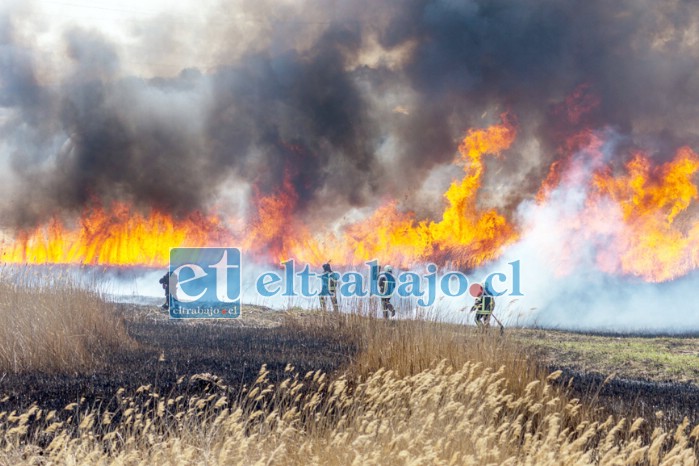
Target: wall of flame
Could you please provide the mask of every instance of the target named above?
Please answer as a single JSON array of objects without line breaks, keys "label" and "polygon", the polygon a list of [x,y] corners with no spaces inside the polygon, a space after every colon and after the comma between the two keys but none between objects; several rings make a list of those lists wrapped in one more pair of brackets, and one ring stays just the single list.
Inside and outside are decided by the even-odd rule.
[{"label": "wall of flame", "polygon": [[[298,195],[288,178],[273,195],[255,197],[251,218],[240,229],[240,219],[228,219],[215,212],[195,213],[180,219],[155,209],[144,213],[123,202],[104,206],[97,202],[72,221],[58,217],[33,230],[15,232],[2,242],[2,261],[6,263],[40,264],[44,263],[163,267],[167,265],[170,247],[237,245],[258,262],[275,263],[293,259],[316,266],[330,260],[335,266],[349,266],[373,259],[403,267],[429,262],[463,268],[477,268],[501,256],[523,234],[522,227],[494,209],[481,209],[477,202],[486,168],[485,157],[517,157],[510,149],[517,136],[517,128],[508,115],[503,115],[501,123],[485,128],[468,130],[457,148],[459,156],[453,162],[463,168],[463,178],[453,181],[444,194],[442,215],[432,219],[417,219],[412,212],[400,210],[396,201],[388,201],[363,220],[346,226],[340,231],[312,231],[294,216]],[[636,152],[621,169],[605,162],[603,134],[586,132],[570,136],[567,156],[553,163],[535,201],[541,205],[557,201],[549,194],[562,183],[576,182],[584,196],[584,206],[574,218],[563,219],[554,227],[573,232],[595,244],[597,268],[608,274],[636,276],[650,282],[662,282],[684,275],[696,268],[699,260],[699,221],[691,214],[699,193],[694,179],[699,167],[699,156],[689,147],[681,147],[670,162],[655,165],[647,154]],[[560,274],[572,273],[576,265],[557,260]],[[579,155],[582,148],[588,163],[581,162]]]}]

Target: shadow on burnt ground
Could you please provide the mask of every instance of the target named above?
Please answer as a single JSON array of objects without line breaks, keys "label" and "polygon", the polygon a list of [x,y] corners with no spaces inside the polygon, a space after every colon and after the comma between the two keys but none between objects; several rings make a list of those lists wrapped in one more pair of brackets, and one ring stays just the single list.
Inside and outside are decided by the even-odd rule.
[{"label": "shadow on burnt ground", "polygon": [[[686,416],[692,425],[699,424],[699,387],[689,383],[665,383],[643,380],[633,380],[612,378],[608,381],[606,375],[595,373],[584,373],[568,369],[556,368],[550,370],[560,369],[564,372],[558,380],[566,386],[572,378],[570,395],[600,408],[604,414],[612,414],[618,418],[622,417],[631,418],[642,417],[656,424],[676,427]],[[657,411],[662,411],[662,417],[657,420],[656,415]]]},{"label": "shadow on burnt ground", "polygon": [[299,328],[284,326],[269,328],[238,327],[214,321],[207,323],[161,320],[133,320],[126,318],[127,333],[139,344],[110,355],[105,364],[87,373],[75,374],[49,374],[45,373],[5,374],[0,381],[0,394],[10,397],[0,405],[0,410],[22,412],[35,402],[40,408],[61,410],[67,405],[84,399],[81,405],[107,407],[113,404],[117,390],[122,387],[130,394],[143,385],[152,384],[152,390],[165,395],[191,395],[201,392],[204,387],[196,384],[177,384],[177,379],[182,376],[189,377],[195,374],[210,373],[222,378],[234,393],[255,381],[262,365],[266,364],[271,382],[275,383],[290,375],[283,370],[289,362],[299,374],[317,370],[331,374],[345,366],[356,351],[356,345],[346,337],[305,332]]}]

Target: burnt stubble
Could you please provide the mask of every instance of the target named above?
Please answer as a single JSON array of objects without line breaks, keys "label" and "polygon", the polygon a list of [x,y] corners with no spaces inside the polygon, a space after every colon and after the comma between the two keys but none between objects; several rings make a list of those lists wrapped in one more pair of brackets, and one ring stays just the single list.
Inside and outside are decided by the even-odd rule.
[{"label": "burnt stubble", "polygon": [[[72,402],[85,406],[108,407],[113,404],[117,392],[121,387],[130,394],[143,385],[152,384],[152,390],[164,395],[192,395],[206,391],[208,383],[190,383],[191,376],[198,374],[213,374],[225,383],[230,396],[253,383],[263,365],[268,369],[270,382],[275,383],[289,375],[283,372],[288,363],[299,373],[318,370],[331,374],[345,365],[356,351],[356,344],[343,335],[320,334],[291,325],[279,325],[271,327],[256,327],[213,320],[203,322],[171,321],[152,308],[129,305],[122,305],[119,311],[124,318],[129,336],[136,344],[124,345],[123,349],[110,353],[104,363],[91,370],[77,373],[49,373],[36,371],[3,375],[0,381],[0,392],[7,397],[0,405],[3,410],[20,412],[35,403],[43,409],[61,410]],[[145,311],[157,318],[142,318]]]}]

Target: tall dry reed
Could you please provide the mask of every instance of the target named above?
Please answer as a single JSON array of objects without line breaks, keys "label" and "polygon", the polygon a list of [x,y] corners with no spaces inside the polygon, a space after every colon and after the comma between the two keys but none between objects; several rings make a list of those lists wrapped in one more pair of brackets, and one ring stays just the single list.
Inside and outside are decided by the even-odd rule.
[{"label": "tall dry reed", "polygon": [[[671,430],[650,429],[646,419],[598,418],[577,399],[570,399],[557,381],[560,371],[546,376],[534,361],[505,336],[428,322],[388,322],[357,317],[323,316],[311,324],[317,333],[334,332],[356,339],[359,350],[345,373],[331,377],[316,370],[301,375],[288,365],[286,380],[273,385],[264,366],[253,385],[232,392],[226,382],[211,374],[199,374],[179,382],[205,384],[200,395],[170,397],[154,391],[152,385],[144,385],[133,393],[117,392],[114,412],[99,411],[79,403],[68,405],[62,413],[46,412],[36,405],[23,414],[0,412],[0,464],[240,464],[321,465],[370,464],[399,465],[410,464],[601,465],[695,465],[698,429],[685,422]],[[290,326],[310,324],[290,321]]]},{"label": "tall dry reed", "polygon": [[123,322],[115,315],[115,305],[106,301],[95,286],[78,282],[62,269],[6,268],[0,271],[0,361],[0,371],[9,372],[38,371],[63,371],[72,372],[88,368],[102,361],[107,352],[116,350],[130,343]]},{"label": "tall dry reed", "polygon": [[[654,430],[648,438],[642,433],[644,421],[609,418],[599,422],[586,419],[578,400],[565,400],[553,385],[554,373],[547,380],[530,382],[519,396],[509,390],[506,369],[492,370],[480,362],[469,362],[455,369],[445,360],[431,368],[406,377],[389,370],[378,370],[359,384],[343,376],[331,381],[319,371],[296,375],[291,367],[288,378],[275,387],[269,380],[264,366],[256,382],[237,398],[228,397],[224,383],[209,374],[193,376],[210,384],[206,392],[188,399],[163,397],[145,385],[129,396],[120,392],[118,411],[98,413],[74,402],[65,408],[71,417],[59,421],[55,412],[45,413],[36,406],[22,414],[0,412],[0,461],[4,464],[226,464],[334,465],[367,464],[400,465],[408,464],[603,465],[694,465],[698,428],[690,429],[686,422],[673,431]],[[30,434],[29,425],[41,427]]]}]

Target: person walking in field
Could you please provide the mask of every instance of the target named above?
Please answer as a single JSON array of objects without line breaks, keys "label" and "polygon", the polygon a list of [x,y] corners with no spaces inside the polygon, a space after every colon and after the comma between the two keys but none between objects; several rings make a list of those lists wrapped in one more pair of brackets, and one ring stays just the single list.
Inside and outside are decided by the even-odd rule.
[{"label": "person walking in field", "polygon": [[331,304],[334,312],[339,312],[339,307],[337,297],[337,274],[333,272],[329,263],[325,263],[323,266],[323,274],[321,275],[322,287],[319,297],[322,311],[326,311],[329,300]]},{"label": "person walking in field", "polygon": [[159,281],[164,291],[165,295],[165,302],[162,306],[163,309],[168,310],[170,302],[170,278],[171,272],[166,272],[165,274]]},{"label": "person walking in field", "polygon": [[480,286],[479,290],[480,290],[471,309],[471,312],[475,312],[475,323],[480,328],[485,328],[489,327],[491,317],[495,307],[495,302],[494,298],[487,288],[488,287]]},{"label": "person walking in field", "polygon": [[159,280],[159,282],[163,288],[165,295],[165,303],[161,307],[166,310],[169,310],[170,305],[171,297],[176,300],[177,298],[177,289],[178,279],[177,275],[172,272],[166,272],[164,276]]},{"label": "person walking in field", "polygon": [[392,273],[393,269],[389,264],[384,267],[384,273],[380,274],[378,282],[378,289],[381,296],[381,301],[384,319],[395,316],[395,309],[393,305],[390,301],[391,297],[396,285],[396,280]]}]

